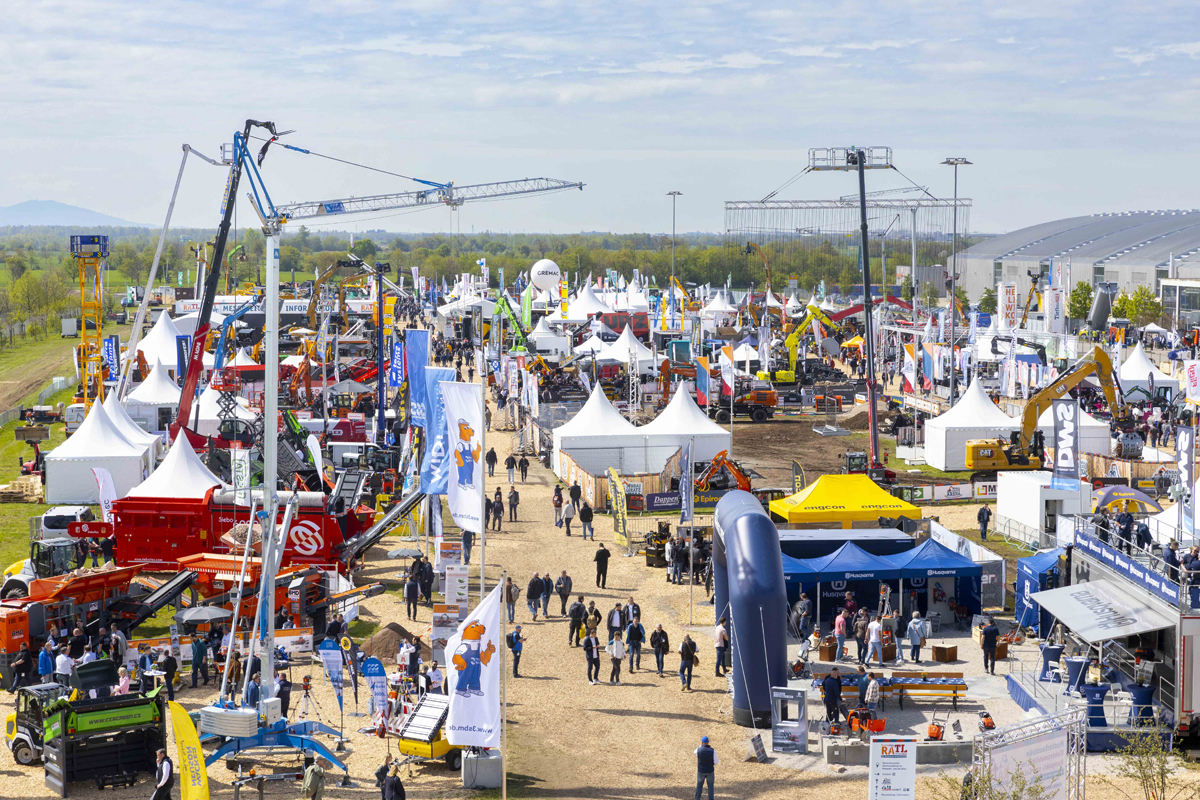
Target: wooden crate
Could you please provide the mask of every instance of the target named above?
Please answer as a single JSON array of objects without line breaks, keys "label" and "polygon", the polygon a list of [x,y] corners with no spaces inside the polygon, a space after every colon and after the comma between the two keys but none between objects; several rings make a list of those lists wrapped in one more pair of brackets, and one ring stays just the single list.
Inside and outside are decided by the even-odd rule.
[{"label": "wooden crate", "polygon": [[935,662],[946,663],[957,661],[957,645],[950,646],[932,645],[932,657]]}]

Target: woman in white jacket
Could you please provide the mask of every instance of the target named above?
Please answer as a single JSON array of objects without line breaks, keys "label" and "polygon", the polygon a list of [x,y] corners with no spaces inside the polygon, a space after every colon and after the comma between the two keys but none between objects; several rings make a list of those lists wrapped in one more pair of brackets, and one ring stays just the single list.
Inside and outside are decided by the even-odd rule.
[{"label": "woman in white jacket", "polygon": [[612,667],[610,675],[610,684],[621,685],[620,676],[622,663],[627,651],[622,639],[621,633],[618,631],[613,633],[613,637],[607,645],[606,651],[610,656],[612,663]]}]

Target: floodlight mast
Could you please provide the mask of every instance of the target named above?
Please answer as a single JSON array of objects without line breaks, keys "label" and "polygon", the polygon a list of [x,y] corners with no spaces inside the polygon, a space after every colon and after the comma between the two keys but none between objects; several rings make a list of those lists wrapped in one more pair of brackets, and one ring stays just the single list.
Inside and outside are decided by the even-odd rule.
[{"label": "floodlight mast", "polygon": [[863,279],[864,358],[866,362],[868,420],[870,431],[870,470],[875,474],[883,469],[878,436],[877,420],[874,345],[872,318],[871,283],[868,244],[868,220],[866,202],[865,169],[893,169],[891,147],[876,147],[860,148],[852,146],[845,148],[812,148],[809,152],[809,171],[856,171],[858,175],[860,218],[860,259]]}]

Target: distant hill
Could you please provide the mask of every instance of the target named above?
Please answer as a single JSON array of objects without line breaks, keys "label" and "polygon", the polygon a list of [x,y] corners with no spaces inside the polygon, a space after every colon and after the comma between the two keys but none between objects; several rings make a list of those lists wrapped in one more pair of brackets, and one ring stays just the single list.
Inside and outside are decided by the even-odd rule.
[{"label": "distant hill", "polygon": [[32,200],[5,207],[0,207],[0,226],[89,226],[152,227],[141,223],[133,222],[87,209],[54,201],[42,200]]}]

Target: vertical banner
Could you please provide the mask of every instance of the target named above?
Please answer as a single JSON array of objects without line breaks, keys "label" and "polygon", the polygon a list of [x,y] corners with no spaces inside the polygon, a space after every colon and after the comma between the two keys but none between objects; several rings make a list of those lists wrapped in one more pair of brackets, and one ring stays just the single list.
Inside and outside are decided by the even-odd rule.
[{"label": "vertical banner", "polygon": [[114,484],[110,471],[104,468],[93,468],[91,469],[98,486],[98,496],[104,522],[113,522],[112,508],[117,498]]},{"label": "vertical banner", "polygon": [[904,384],[902,390],[909,393],[915,392],[917,387],[916,378],[916,373],[915,344],[907,344],[903,345],[904,357],[903,365],[901,371],[901,375]]},{"label": "vertical banner", "polygon": [[484,486],[482,463],[482,398],[481,385],[442,381],[441,386],[444,399],[448,441],[452,443],[454,468],[448,482],[448,504],[454,520],[462,529],[483,533],[481,509]]},{"label": "vertical banner", "polygon": [[416,427],[425,428],[427,411],[426,386],[424,374],[429,362],[429,333],[425,330],[408,329],[405,334],[405,368],[408,378],[410,397],[410,424]]},{"label": "vertical banner", "polygon": [[392,347],[392,352],[388,374],[388,385],[392,388],[397,388],[401,386],[404,378],[405,357],[404,346],[400,341],[394,341]]},{"label": "vertical banner", "polygon": [[1181,510],[1180,528],[1185,534],[1192,535],[1195,528],[1194,524],[1196,503],[1194,492],[1196,479],[1195,472],[1195,427],[1179,426],[1176,430],[1176,439],[1177,467],[1180,481],[1184,491],[1184,497],[1179,503]]},{"label": "vertical banner", "polygon": [[614,530],[614,540],[617,545],[624,547],[628,546],[627,517],[627,503],[624,483],[614,467],[609,467],[607,471],[609,482],[609,490]]},{"label": "vertical banner", "polygon": [[196,729],[186,709],[177,702],[169,701],[168,706],[177,751],[176,766],[179,775],[180,793],[180,800],[209,800],[210,794],[206,771],[205,756],[200,744]]},{"label": "vertical banner", "polygon": [[1200,361],[1192,360],[1184,360],[1184,375],[1183,386],[1187,400],[1196,403],[1200,403]]},{"label": "vertical banner", "polygon": [[421,464],[420,483],[423,492],[428,495],[441,495],[447,492],[450,468],[447,428],[445,421],[445,405],[440,383],[453,380],[454,372],[452,368],[427,367],[425,371],[428,424],[426,429],[429,434],[426,454]]},{"label": "vertical banner", "polygon": [[190,353],[190,337],[185,335],[178,335],[176,338],[176,377],[181,380],[185,377],[187,373]]},{"label": "vertical banner", "polygon": [[707,357],[700,356],[696,360],[696,379],[697,401],[698,405],[706,407],[709,403],[710,387],[710,377],[708,361]]},{"label": "vertical banner", "polygon": [[1006,283],[1000,285],[1000,306],[1002,327],[1015,328],[1019,321],[1018,288],[1016,284]]},{"label": "vertical banner", "polygon": [[1053,445],[1055,449],[1052,484],[1058,488],[1073,488],[1078,486],[1079,472],[1079,457],[1078,434],[1080,413],[1078,400],[1064,398],[1051,401],[1052,417],[1054,424],[1054,436]]},{"label": "vertical banner", "polygon": [[327,637],[321,641],[317,649],[328,678],[335,692],[339,704],[339,708],[343,708],[343,662],[342,653],[337,642]]},{"label": "vertical banner", "polygon": [[532,306],[533,296],[536,289],[531,283],[521,292],[521,324],[528,329],[532,326]]},{"label": "vertical banner", "polygon": [[734,395],[735,381],[735,368],[732,349],[730,346],[725,346],[720,349],[722,357],[719,361],[720,365],[722,385],[721,390],[722,397],[726,392],[726,387],[728,387],[730,396]]},{"label": "vertical banner", "polygon": [[115,376],[120,374],[120,337],[117,335],[112,335],[105,338],[103,343],[102,354],[103,359],[109,370],[110,376]]},{"label": "vertical banner", "polygon": [[560,291],[560,314],[565,321],[567,319],[568,311],[568,284],[565,275],[560,281],[559,287]]},{"label": "vertical banner", "polygon": [[230,450],[231,467],[233,486],[235,493],[235,503],[240,506],[251,506],[250,476],[250,450],[240,448]]},{"label": "vertical banner", "polygon": [[458,627],[456,634],[448,639],[447,644],[450,700],[445,730],[450,745],[495,748],[500,746],[502,715],[500,696],[501,665],[499,648],[506,644],[500,641],[502,585],[497,585],[468,617]]},{"label": "vertical banner", "polygon": [[694,485],[693,470],[691,462],[691,443],[683,448],[680,463],[679,489],[681,500],[681,510],[680,523],[691,522],[693,517],[694,493]]},{"label": "vertical banner", "polygon": [[419,274],[419,268],[416,266],[412,266],[411,270],[414,286],[414,293],[419,303],[421,300],[420,294],[421,284]]},{"label": "vertical banner", "polygon": [[362,674],[369,690],[373,705],[374,721],[376,722],[387,714],[389,708],[386,670],[383,664],[378,658],[370,657],[364,660],[362,666]]},{"label": "vertical banner", "polygon": [[1046,330],[1051,333],[1060,335],[1065,333],[1066,311],[1066,296],[1064,290],[1059,287],[1051,287],[1046,290],[1046,309],[1045,318]]},{"label": "vertical banner", "polygon": [[918,737],[876,736],[870,742],[868,800],[911,800],[915,797],[916,761]]}]

